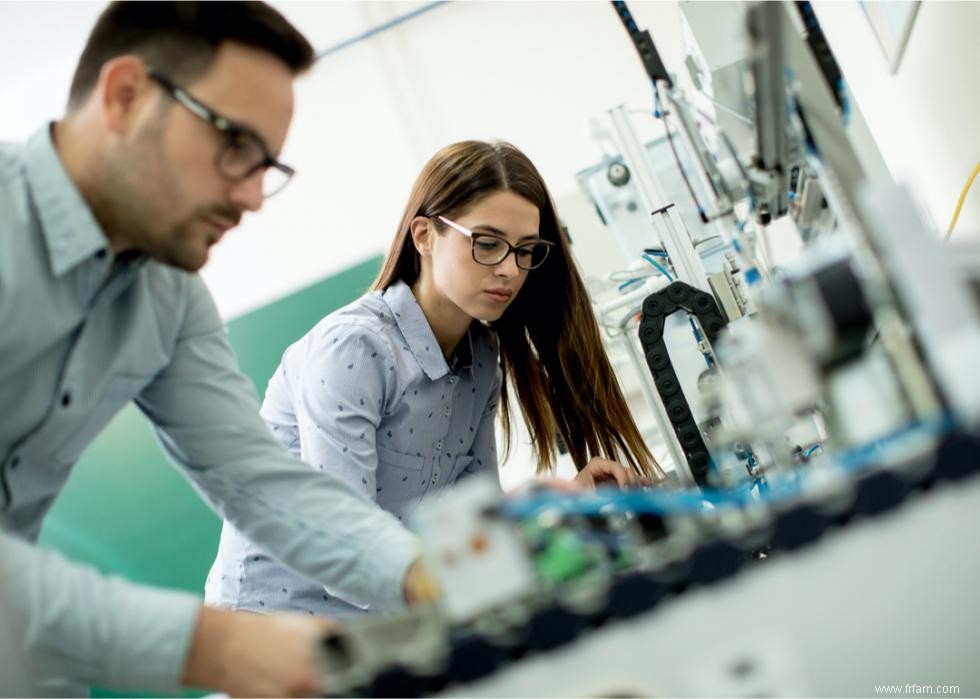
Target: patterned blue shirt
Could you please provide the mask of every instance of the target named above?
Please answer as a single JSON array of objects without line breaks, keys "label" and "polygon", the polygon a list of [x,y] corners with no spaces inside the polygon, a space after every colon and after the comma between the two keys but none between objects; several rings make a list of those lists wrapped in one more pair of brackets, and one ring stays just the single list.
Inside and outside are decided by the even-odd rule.
[{"label": "patterned blue shirt", "polygon": [[[404,521],[425,499],[434,497],[464,475],[484,470],[497,474],[494,427],[501,380],[497,338],[489,328],[475,321],[448,362],[410,288],[399,281],[384,292],[374,291],[321,320],[309,333],[286,350],[281,364],[270,381],[261,413],[281,443],[310,466],[328,472],[374,499],[378,505]],[[206,583],[206,602],[259,611],[284,609],[344,617],[369,608],[356,600],[337,598],[331,590],[287,570],[225,522],[217,557]]]}]

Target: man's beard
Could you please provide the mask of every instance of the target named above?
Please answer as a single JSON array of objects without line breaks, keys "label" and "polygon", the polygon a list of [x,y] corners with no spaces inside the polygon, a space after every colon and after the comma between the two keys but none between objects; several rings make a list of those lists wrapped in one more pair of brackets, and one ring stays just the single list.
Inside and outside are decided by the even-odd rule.
[{"label": "man's beard", "polygon": [[163,113],[156,121],[149,123],[135,139],[120,146],[105,158],[97,189],[97,197],[91,200],[92,209],[110,240],[122,241],[124,245],[165,264],[193,272],[201,268],[207,260],[211,241],[198,229],[206,224],[206,218],[214,218],[236,226],[242,215],[241,210],[231,205],[202,206],[188,213],[180,220],[174,218],[182,200],[178,183],[179,174],[173,171],[163,154]]},{"label": "man's beard", "polygon": [[106,155],[99,175],[95,201],[91,202],[93,211],[109,240],[117,241],[125,248],[152,255],[153,241],[165,238],[164,223],[168,217],[168,203],[172,203],[171,184],[162,165],[161,132],[151,124],[133,142],[122,144]]},{"label": "man's beard", "polygon": [[199,269],[203,263],[199,254],[192,256],[188,243],[192,242],[191,228],[195,219],[173,222],[174,209],[179,199],[174,175],[166,166],[161,147],[162,134],[151,126],[133,142],[122,146],[106,158],[98,190],[100,194],[92,208],[110,240],[121,241],[125,247],[169,265],[192,271]]}]

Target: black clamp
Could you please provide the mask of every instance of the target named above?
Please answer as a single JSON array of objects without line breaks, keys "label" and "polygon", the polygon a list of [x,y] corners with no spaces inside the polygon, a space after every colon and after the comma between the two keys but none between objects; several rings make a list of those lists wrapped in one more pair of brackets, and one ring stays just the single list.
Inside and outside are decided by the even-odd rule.
[{"label": "black clamp", "polygon": [[720,331],[728,323],[712,295],[679,281],[675,281],[664,289],[648,296],[643,303],[643,318],[639,327],[639,336],[657,391],[660,396],[696,483],[701,486],[706,485],[711,458],[671,362],[664,339],[665,318],[680,309],[697,318],[709,343],[714,343]]}]

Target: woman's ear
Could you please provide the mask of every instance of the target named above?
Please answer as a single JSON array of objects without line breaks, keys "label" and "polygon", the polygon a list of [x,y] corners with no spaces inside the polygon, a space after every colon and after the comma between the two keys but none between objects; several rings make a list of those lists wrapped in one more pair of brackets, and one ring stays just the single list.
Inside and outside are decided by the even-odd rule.
[{"label": "woman's ear", "polygon": [[415,247],[421,256],[427,256],[431,254],[432,236],[434,235],[433,226],[431,219],[421,216],[417,216],[410,222],[410,233]]}]

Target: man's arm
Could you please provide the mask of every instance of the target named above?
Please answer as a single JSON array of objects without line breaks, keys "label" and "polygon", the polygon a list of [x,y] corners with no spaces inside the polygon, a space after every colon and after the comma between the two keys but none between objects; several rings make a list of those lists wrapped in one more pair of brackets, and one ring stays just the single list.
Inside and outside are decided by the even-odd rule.
[{"label": "man's arm", "polygon": [[203,282],[195,276],[190,278],[188,303],[170,365],[140,394],[137,403],[155,425],[163,446],[218,512],[258,546],[297,572],[325,584],[343,597],[361,600],[379,610],[400,608],[405,602],[404,582],[407,570],[419,554],[419,543],[393,516],[327,473],[316,471],[294,458],[278,444],[258,414],[258,401],[251,382],[241,374],[221,322]]},{"label": "man's arm", "polygon": [[194,626],[200,602],[188,593],[143,588],[117,578],[105,578],[93,569],[69,562],[56,553],[42,550],[0,529],[0,583],[6,603],[5,616],[23,642],[23,654],[47,675],[114,687],[173,692],[178,686],[188,648],[189,635]]},{"label": "man's arm", "polygon": [[322,689],[316,663],[315,641],[333,626],[328,620],[292,615],[268,616],[206,608],[192,594],[146,587],[103,576],[91,568],[74,563],[0,530],[0,621],[6,625],[7,636],[22,645],[15,650],[27,661],[28,681],[63,678],[121,690],[151,690],[174,695],[182,686],[215,689],[237,696],[310,696]]}]

